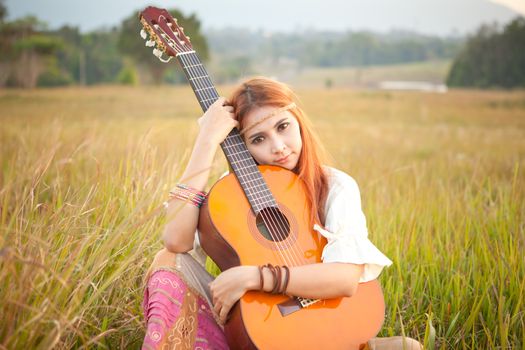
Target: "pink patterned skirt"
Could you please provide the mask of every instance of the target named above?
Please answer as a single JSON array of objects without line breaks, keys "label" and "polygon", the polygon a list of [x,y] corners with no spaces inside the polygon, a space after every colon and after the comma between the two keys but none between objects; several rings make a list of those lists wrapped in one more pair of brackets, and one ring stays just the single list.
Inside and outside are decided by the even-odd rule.
[{"label": "pink patterned skirt", "polygon": [[[142,305],[146,322],[146,335],[142,346],[142,350],[159,349],[182,349],[186,350],[195,349],[214,349],[222,350],[228,348],[225,336],[212,307],[210,291],[207,285],[214,279],[190,254],[177,254],[175,267],[170,266],[160,267],[146,274],[146,283]],[[370,340],[363,349],[378,350],[421,350],[422,346],[414,339],[402,337],[391,337],[389,338],[375,338]]]},{"label": "pink patterned skirt", "polygon": [[218,324],[216,316],[211,305],[208,284],[213,278],[189,254],[181,254],[176,257],[177,263],[176,268],[170,267],[160,267],[148,273],[146,279],[147,283],[144,292],[144,297],[142,305],[146,322],[146,333],[142,349],[228,349],[222,327]]}]

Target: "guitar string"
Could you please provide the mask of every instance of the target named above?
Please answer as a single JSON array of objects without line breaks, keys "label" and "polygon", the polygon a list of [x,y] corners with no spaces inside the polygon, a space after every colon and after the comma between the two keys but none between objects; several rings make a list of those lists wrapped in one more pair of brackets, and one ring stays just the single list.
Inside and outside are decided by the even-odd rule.
[{"label": "guitar string", "polygon": [[[200,76],[208,76],[207,72],[205,71],[203,65],[198,62],[198,58],[192,55],[188,55],[189,57],[181,57],[181,61],[183,61],[183,67],[189,71],[189,75]],[[253,195],[253,199],[255,200],[255,204],[260,207],[265,203],[261,203],[261,199],[260,199]],[[210,90],[211,89],[207,89],[203,91],[211,91],[216,93],[215,97],[219,97],[215,89]],[[226,144],[227,147],[233,146],[229,143],[230,139],[227,139],[228,142]],[[193,67],[197,67],[201,68],[200,71]],[[249,176],[245,172],[243,176]],[[214,87],[211,83],[209,87]],[[199,92],[196,93],[200,96]],[[204,96],[207,97],[209,96]],[[208,99],[203,99],[206,100]],[[240,169],[243,170],[245,169]]]},{"label": "guitar string", "polygon": [[[268,213],[261,209],[261,215],[263,219],[270,232],[269,232],[273,239],[276,244],[282,248],[290,248],[290,245],[283,246],[286,237],[284,232],[288,231],[287,226],[290,226],[284,222],[281,215],[275,216],[272,212]],[[184,68],[187,69],[190,74],[202,73],[203,74],[194,76],[201,76],[210,82],[210,86],[205,86],[199,85],[200,91],[205,91],[200,95],[205,95],[206,99],[202,99],[207,102],[209,95],[205,93],[208,91],[215,92],[215,96],[212,97],[218,98],[218,95],[215,89],[208,89],[213,88],[213,84],[203,66],[199,61],[195,54],[190,54],[188,55],[180,56]],[[262,198],[258,198],[256,194],[251,194],[255,199],[260,208],[264,202],[261,205]],[[297,263],[297,252],[294,252],[292,248],[292,253],[294,253],[295,257],[289,257]],[[230,139],[225,139],[229,142],[226,142],[227,146],[231,146],[235,147],[235,144],[230,144]],[[283,251],[280,252],[284,260],[288,260],[285,255]],[[279,235],[279,240],[275,242],[275,234]],[[254,181],[258,179],[252,179],[251,175],[243,174]],[[241,163],[246,161],[241,159]],[[210,100],[210,104],[214,103]],[[195,67],[199,67],[196,70]],[[245,170],[241,168],[240,170]]]},{"label": "guitar string", "polygon": [[[293,247],[289,242],[287,245],[286,237],[286,233],[290,228],[289,224],[285,222],[282,215],[277,215],[273,212],[267,213],[262,209],[261,214],[263,220],[270,231],[271,236],[273,229],[273,233],[278,235],[279,239],[275,244],[276,244],[282,248],[288,248]],[[213,88],[213,84],[209,78],[208,74],[195,53],[188,55],[190,60],[185,63],[190,62],[192,67],[199,67],[200,69],[201,76],[207,76]],[[305,259],[300,259],[301,255],[299,251],[295,251],[291,249],[292,254],[296,256],[289,257],[298,265],[298,262],[302,260],[303,263],[306,263]],[[261,208],[265,204],[264,199],[258,198],[256,193],[251,195],[258,201],[263,203],[258,203]],[[255,179],[250,175],[247,176],[253,181],[260,180],[256,178]],[[264,188],[271,197],[271,193],[265,185]],[[246,160],[241,159],[241,164],[246,162]],[[237,145],[228,145],[236,148]],[[227,137],[228,143],[231,139]],[[274,236],[271,238],[275,240]],[[278,207],[275,209],[279,210]],[[211,91],[216,91],[215,89]]]},{"label": "guitar string", "polygon": [[[276,216],[275,212],[271,210],[268,214],[263,208],[260,212],[264,222],[275,244],[279,247],[284,260],[288,265],[290,262],[295,265],[298,265],[300,260],[299,258],[298,251],[294,250],[292,245],[286,239],[286,234],[288,231],[289,226],[283,221],[281,215]],[[280,208],[271,206],[277,210]],[[280,239],[275,240],[276,235]],[[268,191],[271,196],[271,192],[268,189]],[[259,179],[253,179],[254,181]],[[258,196],[255,193],[254,196]]]},{"label": "guitar string", "polygon": [[[279,240],[275,243],[283,249],[283,243],[280,242],[285,241],[285,234],[280,232],[288,231],[285,227],[283,230],[283,225],[287,226],[284,222],[276,223],[276,219],[274,215],[270,215],[273,213],[267,213],[263,210],[261,213],[262,218],[269,230],[273,240],[275,241],[275,234],[280,235]],[[187,69],[190,74],[194,74],[200,70],[193,68],[196,67],[201,68],[198,76],[206,77],[211,82],[210,87],[214,87],[208,75],[203,66],[195,55],[190,54],[188,55],[181,56],[181,60],[185,69]],[[258,206],[262,207],[261,203],[262,199],[259,199],[256,194],[252,194],[252,197],[255,197],[256,203]],[[284,260],[288,260],[284,252],[280,252]],[[292,260],[297,260],[297,256],[292,258],[291,256]],[[281,215],[277,218],[282,220]],[[207,91],[210,89],[205,89],[201,91]],[[207,99],[203,99],[204,101],[209,100]],[[230,144],[227,141],[226,145]],[[248,175],[249,179],[252,176]],[[216,92],[213,88],[212,91]],[[286,262],[289,264],[289,261]],[[209,102],[213,103],[212,101]]]},{"label": "guitar string", "polygon": [[[206,101],[210,102],[209,103],[205,108],[206,111],[212,103],[218,98],[218,94],[216,90],[212,88],[212,92],[215,92],[215,100],[211,99],[205,99],[205,101],[199,101],[201,102],[205,105],[207,104]],[[205,72],[205,76],[210,80],[211,86],[209,87],[213,87],[213,85],[211,82],[211,80],[207,74],[207,72]],[[175,44],[180,50],[180,51],[184,51],[183,50],[180,46]],[[197,82],[195,82],[195,86],[199,86]],[[206,91],[209,89],[204,89],[200,91]],[[208,98],[209,96],[209,95],[205,93],[204,93]],[[198,63],[200,64],[200,62],[197,62]],[[278,217],[281,218],[281,216]],[[181,60],[182,62],[182,57]],[[275,252],[274,255],[275,257]],[[303,259],[304,261],[304,256]],[[198,61],[198,57],[197,60]]]},{"label": "guitar string", "polygon": [[[168,41],[168,47],[170,43],[177,48],[179,53],[188,52],[187,48],[185,48],[187,42],[183,42],[182,45],[165,32],[163,28],[156,24],[155,28],[163,33],[165,36],[160,35],[164,40]],[[205,86],[202,81],[201,83],[199,78],[194,80],[190,80],[190,85],[193,84],[199,89],[204,89],[200,91],[206,91]],[[163,19],[159,18],[158,22],[163,20],[171,31],[176,37],[176,33],[173,30],[169,25],[166,17],[161,18]],[[203,101],[199,99],[199,102],[206,104],[205,101],[210,101],[214,96],[204,93],[207,98]],[[179,56],[182,62],[184,56]],[[178,27],[177,23],[174,25]],[[208,107],[210,106],[206,106],[206,111]],[[211,79],[210,82],[211,84]]]},{"label": "guitar string", "polygon": [[[264,199],[259,197],[254,193],[250,193],[252,201],[256,203],[260,214],[267,229],[273,241],[278,247],[283,245],[279,243],[284,240],[284,236],[279,229],[278,224],[271,214],[266,212],[265,207],[265,203]],[[293,263],[293,259],[284,252],[282,248],[277,250],[282,259],[278,259],[288,264]],[[239,167],[238,170],[241,174],[244,173],[243,177],[256,181],[250,174],[246,175],[247,168]],[[234,152],[230,154],[232,155],[233,159],[238,160],[240,159],[238,153]],[[230,140],[226,140],[225,143],[230,144]],[[273,249],[272,251],[275,256],[275,252]],[[234,146],[233,144],[228,146]]]},{"label": "guitar string", "polygon": [[[195,70],[196,70],[199,76],[207,76],[207,73],[202,65],[199,61],[197,57],[192,55],[187,55],[190,56],[189,61],[181,58],[185,64],[183,64],[184,68],[190,70],[190,75],[195,74]],[[274,229],[276,226],[276,223],[268,223],[271,221],[275,221],[264,212],[266,211],[261,211],[261,215],[263,218],[263,223],[265,220],[268,227],[269,225],[271,230],[279,232],[279,231]],[[265,203],[262,198],[258,198],[254,193],[250,193],[252,199],[258,207],[263,207]],[[247,177],[249,179],[254,180],[249,173],[246,173],[247,169],[241,167],[237,169],[241,172],[243,177]],[[239,159],[237,152],[232,154],[234,161],[239,164],[242,164],[246,161],[241,158]],[[225,146],[235,148],[235,144],[233,144],[231,138],[227,138],[225,141]],[[197,67],[201,68],[200,71],[197,69],[193,70],[192,67]],[[279,237],[281,242],[285,237],[283,236]],[[288,260],[283,253],[282,253],[283,259]],[[272,231],[270,230],[270,235],[272,235]],[[272,237],[275,242],[275,237],[273,236]]]},{"label": "guitar string", "polygon": [[[190,80],[199,91],[195,91],[199,96],[197,97],[207,97],[199,100],[204,105],[206,110],[214,103],[219,96],[209,76],[205,70],[202,64],[199,60],[194,51],[192,56],[191,51],[189,55],[181,55],[179,56],[184,69],[188,70],[190,77],[192,72],[198,71],[198,69],[194,69],[194,67],[200,67],[202,75],[194,75],[199,78]],[[274,233],[281,234],[279,228],[283,229],[283,232],[280,236],[277,245],[283,247],[282,242],[286,239],[284,231],[289,231],[285,227],[284,230],[282,225],[290,227],[283,221],[281,215],[277,218],[282,220],[279,226],[275,224],[276,221],[274,215],[270,214],[271,215],[266,214],[264,210],[261,210],[260,212],[264,222],[266,225],[273,240],[275,241]],[[169,36],[158,24],[155,28],[163,31],[165,35],[164,39],[169,41],[181,51],[185,50]],[[263,198],[259,199],[256,194],[252,194],[252,197],[255,197],[256,202],[264,202]],[[278,250],[284,260],[288,260],[282,250]],[[206,85],[204,81],[199,81],[203,78],[209,82],[209,86]],[[225,140],[227,145],[230,141],[228,138]],[[262,207],[261,203],[256,203],[261,207]],[[244,174],[250,178],[252,176]],[[244,170],[241,166],[240,170]],[[254,181],[258,179],[251,179]],[[211,94],[207,91],[211,91]],[[275,228],[275,232],[272,232]],[[288,257],[293,259],[294,257]]]}]

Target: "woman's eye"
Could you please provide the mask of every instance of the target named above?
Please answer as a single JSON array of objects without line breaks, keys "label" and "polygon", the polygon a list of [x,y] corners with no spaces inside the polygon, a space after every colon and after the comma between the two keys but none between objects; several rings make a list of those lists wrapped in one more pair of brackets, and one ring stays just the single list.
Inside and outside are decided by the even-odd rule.
[{"label": "woman's eye", "polygon": [[287,122],[280,124],[278,128],[279,130],[283,130],[287,128],[289,125],[289,123]]},{"label": "woman's eye", "polygon": [[259,136],[259,137],[254,138],[251,143],[253,144],[257,144],[263,141],[263,138]]}]

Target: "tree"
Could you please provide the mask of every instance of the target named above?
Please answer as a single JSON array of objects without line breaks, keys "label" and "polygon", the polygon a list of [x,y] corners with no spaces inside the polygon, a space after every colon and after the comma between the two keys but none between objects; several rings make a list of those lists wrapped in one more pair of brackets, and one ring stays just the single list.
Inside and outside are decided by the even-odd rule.
[{"label": "tree", "polygon": [[5,1],[4,0],[0,0],[0,23],[3,23],[5,18],[7,17],[7,9],[5,5],[4,4]]},{"label": "tree", "polygon": [[2,71],[6,72],[0,78],[0,84],[4,85],[7,79],[12,79],[14,85],[28,88],[32,88],[36,87],[39,75],[43,72],[56,51],[62,46],[62,41],[54,37],[43,34],[42,29],[46,26],[34,17],[30,16],[11,22],[2,22],[0,29],[0,62],[2,66]]},{"label": "tree", "polygon": [[519,87],[525,87],[525,17],[517,17],[505,26],[502,31],[497,25],[484,25],[480,27],[476,34],[468,39],[465,46],[455,59],[446,81],[449,86],[486,88],[491,87],[502,87],[506,88]]},{"label": "tree", "polygon": [[[152,81],[159,85],[163,80],[167,70],[171,67],[160,62],[157,57],[153,56],[151,48],[145,47],[144,41],[139,35],[142,26],[138,18],[138,14],[134,13],[123,21],[120,28],[120,33],[118,41],[118,47],[121,52],[129,57],[138,65],[145,68]],[[208,51],[208,46],[205,38],[201,32],[201,26],[200,22],[194,14],[187,17],[174,8],[169,11],[173,18],[177,18],[178,22],[191,37],[192,46],[203,61],[207,60],[209,56]],[[181,74],[179,69],[176,74]],[[143,81],[149,79],[140,79]]]}]

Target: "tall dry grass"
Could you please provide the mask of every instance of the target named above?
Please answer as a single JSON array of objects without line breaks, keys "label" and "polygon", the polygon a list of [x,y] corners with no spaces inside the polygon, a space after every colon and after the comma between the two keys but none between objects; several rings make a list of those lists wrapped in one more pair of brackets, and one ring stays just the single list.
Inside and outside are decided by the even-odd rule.
[{"label": "tall dry grass", "polygon": [[[0,209],[1,347],[8,349],[89,348],[139,348],[144,335],[141,307],[144,273],[161,244],[160,234],[164,220],[161,205],[168,191],[181,174],[197,131],[196,118],[201,114],[189,88],[134,88],[100,87],[26,91],[0,90]],[[398,93],[342,90],[297,90],[336,166],[350,173],[360,184],[371,240],[395,262],[381,276],[388,312],[381,336],[405,334],[419,339],[429,349],[497,349],[525,347],[524,287],[525,198],[525,92],[453,91],[447,94]],[[212,175],[216,178],[226,166],[219,154]],[[219,90],[227,95],[228,87]]]}]

